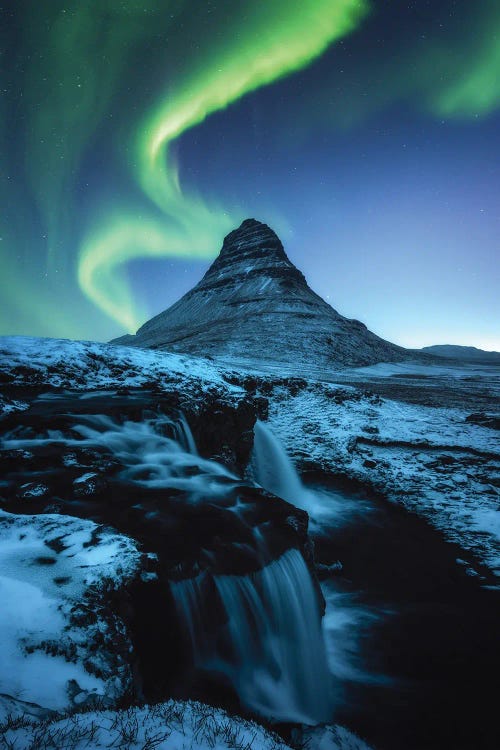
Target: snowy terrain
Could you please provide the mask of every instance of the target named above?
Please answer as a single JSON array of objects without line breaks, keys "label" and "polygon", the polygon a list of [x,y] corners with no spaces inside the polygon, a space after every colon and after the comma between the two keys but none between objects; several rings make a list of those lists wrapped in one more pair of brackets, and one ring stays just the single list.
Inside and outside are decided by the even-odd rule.
[{"label": "snowy terrain", "polygon": [[498,464],[500,441],[496,432],[486,427],[466,422],[466,414],[460,409],[442,409],[391,401],[372,396],[360,398],[348,390],[336,394],[327,387],[309,387],[293,398],[271,401],[270,425],[296,461],[304,467],[316,464],[328,472],[343,474],[369,484],[406,508],[423,516],[450,539],[459,543],[499,575],[500,514],[498,510]]},{"label": "snowy terrain", "polygon": [[[499,368],[477,367],[471,369],[397,362],[324,374],[323,382],[312,382],[295,387],[293,395],[274,378],[263,376],[256,386],[256,393],[268,399],[270,424],[294,459],[304,468],[315,464],[330,473],[343,474],[366,483],[424,517],[450,539],[458,542],[479,561],[498,573],[500,564],[500,525],[498,512],[500,439],[497,430],[467,420],[469,391],[485,391],[491,408],[498,410]],[[15,385],[46,386],[89,390],[143,387],[174,388],[194,399],[201,399],[214,390],[236,402],[245,396],[244,376],[207,360],[169,353],[85,342],[5,336],[0,343],[0,375]],[[353,387],[371,379],[394,388],[405,378],[411,381],[412,389],[430,389],[446,406],[442,407],[381,397]],[[22,398],[4,395],[0,403],[3,414],[27,408]],[[453,406],[448,406],[447,394],[456,389]],[[256,366],[246,372],[246,378],[259,373]]]},{"label": "snowy terrain", "polygon": [[[133,540],[87,521],[58,515],[17,516],[0,511],[0,597],[2,604],[0,623],[1,660],[0,693],[25,702],[38,704],[52,710],[62,710],[87,704],[95,697],[111,706],[125,693],[132,678],[126,656],[130,647],[123,623],[105,604],[110,591],[118,591],[139,569],[140,555]],[[88,613],[90,609],[100,611],[101,617],[98,623]],[[12,711],[12,703],[3,710]]]},{"label": "snowy terrain", "polygon": [[[499,380],[495,368],[430,367],[405,363],[325,373],[320,381],[265,374],[254,368],[238,371],[205,359],[88,342],[13,337],[0,340],[0,417],[13,435],[22,416],[46,414],[48,404],[67,396],[88,404],[97,392],[102,403],[137,391],[178,394],[178,407],[199,408],[213,399],[254,410],[286,449],[301,472],[355,481],[423,518],[462,549],[455,562],[484,587],[495,586],[491,573],[500,573],[498,493],[499,442],[495,395]],[[0,748],[79,748],[88,747],[171,748],[173,741],[191,748],[280,748],[280,742],[257,727],[198,704],[171,703],[119,713],[110,711],[125,697],[134,678],[127,622],[113,608],[130,581],[145,574],[139,544],[105,525],[46,510],[31,516],[30,503],[37,503],[37,484],[22,485],[16,501],[27,503],[22,516],[0,510],[0,645],[2,656],[0,715],[20,717],[6,727]],[[308,747],[320,750],[366,750],[366,745],[342,728],[331,728],[308,738]],[[92,501],[92,470],[69,466],[58,470],[81,479],[80,499]],[[11,453],[13,443],[5,441],[2,465],[34,458]],[[46,438],[53,448],[62,437],[49,423]],[[471,413],[477,399],[488,405],[488,413]],[[219,429],[226,430],[224,411],[219,413]],[[154,445],[162,445],[166,438],[156,436]],[[190,458],[188,469],[202,464]],[[70,712],[71,718],[60,718],[60,712]]]},{"label": "snowy terrain", "polygon": [[175,382],[181,387],[195,378],[200,388],[222,387],[239,392],[243,389],[228,386],[219,368],[205,359],[170,353],[113,346],[108,344],[60,339],[45,339],[17,336],[0,338],[0,372],[12,379],[14,383],[51,386],[56,388],[91,389],[150,387],[154,384],[159,387]]},{"label": "snowy terrain", "polygon": [[[6,723],[0,736],[0,750],[88,750],[92,748],[119,748],[123,750],[171,750],[185,748],[192,750],[290,750],[281,739],[257,724],[229,714],[220,709],[194,702],[170,701],[162,704],[129,709],[125,711],[95,711],[41,723],[26,717],[12,720]],[[301,744],[305,741],[311,750],[371,750],[365,743],[343,727],[332,726],[313,731],[305,731]]]}]

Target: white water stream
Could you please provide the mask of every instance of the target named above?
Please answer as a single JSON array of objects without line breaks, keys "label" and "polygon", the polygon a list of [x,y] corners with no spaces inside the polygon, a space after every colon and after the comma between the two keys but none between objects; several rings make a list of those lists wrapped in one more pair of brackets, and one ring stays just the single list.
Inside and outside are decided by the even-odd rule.
[{"label": "white water stream", "polygon": [[331,719],[332,705],[330,683],[317,594],[312,584],[310,573],[299,551],[293,548],[255,573],[243,576],[219,575],[213,579],[228,618],[216,636],[210,635],[202,614],[202,576],[171,584],[178,611],[189,632],[196,665],[223,674],[229,679],[246,707],[273,720],[315,724]]},{"label": "white water stream", "polygon": [[[225,675],[234,687],[243,705],[257,713],[274,720],[313,724],[330,720],[332,711],[331,684],[322,629],[319,597],[304,559],[298,549],[290,549],[273,561],[273,552],[259,536],[257,547],[262,550],[262,566],[258,571],[245,575],[212,575],[225,615],[216,633],[210,625],[203,599],[203,580],[209,573],[170,584],[178,614],[191,642],[194,662],[198,667]],[[70,452],[77,449],[104,448],[112,453],[123,466],[119,474],[120,479],[150,488],[186,491],[186,502],[216,502],[239,481],[222,465],[199,457],[189,426],[183,417],[173,420],[162,415],[155,415],[140,422],[131,421],[119,422],[105,415],[77,416],[71,438],[57,430],[50,430],[43,436],[23,439],[12,437],[3,441],[4,449],[27,449],[60,442]],[[275,476],[276,484],[266,488],[294,502],[303,489],[293,466],[282,449],[274,443],[279,462]],[[266,440],[266,434],[257,427],[257,434]]]}]

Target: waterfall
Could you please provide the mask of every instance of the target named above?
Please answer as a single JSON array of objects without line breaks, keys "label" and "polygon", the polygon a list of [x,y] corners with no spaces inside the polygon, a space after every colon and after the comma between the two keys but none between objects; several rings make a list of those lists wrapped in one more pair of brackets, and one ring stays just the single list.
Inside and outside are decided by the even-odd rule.
[{"label": "waterfall", "polygon": [[254,430],[254,463],[256,478],[259,484],[270,492],[299,507],[303,507],[302,500],[304,489],[293,464],[282,445],[265,424],[257,419]]},{"label": "waterfall", "polygon": [[321,533],[334,523],[337,528],[350,523],[353,514],[364,514],[372,512],[370,504],[365,501],[345,495],[342,491],[336,491],[331,489],[311,488],[304,486],[294,465],[282,444],[265,423],[257,420],[254,430],[254,445],[252,463],[253,477],[263,488],[286,500],[309,514],[309,533]]},{"label": "waterfall", "polygon": [[119,474],[120,478],[151,488],[162,489],[176,489],[186,491],[194,501],[199,496],[222,496],[236,477],[219,463],[201,458],[198,454],[193,436],[185,417],[181,414],[175,419],[162,414],[155,414],[139,422],[128,420],[121,422],[106,415],[78,415],[71,431],[79,437],[70,437],[57,430],[49,430],[46,437],[24,438],[9,438],[2,441],[3,449],[23,449],[58,444],[70,449],[91,448],[105,449],[113,454],[124,467]]},{"label": "waterfall", "polygon": [[244,576],[219,575],[212,578],[226,614],[216,630],[206,620],[211,616],[203,595],[205,575],[170,584],[180,618],[190,639],[195,662],[199,667],[223,674],[231,681],[244,705],[249,709],[272,720],[312,724],[328,721],[332,713],[330,683],[318,599],[310,574],[300,552],[291,548],[279,558],[252,574]]},{"label": "waterfall", "polygon": [[[318,596],[306,564],[299,550],[289,549],[277,559],[257,528],[251,527],[262,568],[246,575],[215,575],[206,571],[196,577],[170,583],[178,616],[191,647],[193,661],[200,668],[223,675],[233,686],[241,701],[249,710],[274,720],[314,724],[331,719],[330,683]],[[110,451],[120,463],[118,477],[137,486],[137,508],[140,507],[141,487],[169,490],[183,490],[186,503],[221,503],[240,481],[219,463],[199,457],[188,423],[183,416],[172,419],[164,415],[151,413],[141,421],[118,421],[106,415],[77,415],[69,435],[57,430],[49,430],[41,436],[21,438],[13,435],[3,440],[3,449],[27,449],[57,444],[64,450],[96,449]],[[286,453],[263,425],[257,425],[258,469],[262,485],[297,504],[305,491]],[[226,512],[241,512],[237,504],[226,507]]]},{"label": "waterfall", "polygon": [[322,504],[316,493],[309,491],[302,483],[296,469],[282,444],[267,426],[257,419],[254,430],[253,470],[256,481],[266,490],[286,500],[297,507],[303,509],[313,516],[322,510]]},{"label": "waterfall", "polygon": [[198,453],[193,435],[185,417],[181,412],[178,418],[173,424],[175,437],[178,443],[183,447],[185,451],[194,455],[198,455]]}]

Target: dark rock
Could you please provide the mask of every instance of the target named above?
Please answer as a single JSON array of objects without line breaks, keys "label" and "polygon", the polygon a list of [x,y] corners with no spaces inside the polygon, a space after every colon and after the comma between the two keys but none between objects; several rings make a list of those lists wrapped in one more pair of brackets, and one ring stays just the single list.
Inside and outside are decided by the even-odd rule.
[{"label": "dark rock", "polygon": [[90,473],[75,479],[73,483],[74,493],[75,497],[92,497],[102,495],[106,490],[108,486],[108,482],[105,478],[94,473]]},{"label": "dark rock", "polygon": [[265,398],[261,396],[258,396],[253,399],[253,404],[258,418],[265,421],[268,419],[269,411],[269,401]]},{"label": "dark rock", "polygon": [[333,563],[329,564],[319,563],[316,564],[316,571],[317,575],[320,580],[329,579],[333,575],[340,574],[343,570],[343,564],[338,560]]},{"label": "dark rock", "polygon": [[47,485],[41,482],[29,482],[20,486],[17,492],[17,496],[21,499],[25,500],[29,500],[46,498],[49,493],[49,489]]},{"label": "dark rock", "polygon": [[223,461],[230,468],[241,475],[248,462],[253,445],[253,429],[257,416],[257,408],[253,400],[243,398],[236,406],[228,403],[217,396],[212,397],[208,396],[199,406],[198,414],[185,412],[199,451],[202,456],[213,458],[224,456],[228,459],[230,455],[234,455],[234,462],[229,464],[227,460]]},{"label": "dark rock", "polygon": [[256,390],[259,382],[257,378],[249,376],[243,379],[242,384],[243,386],[248,392],[255,393]]},{"label": "dark rock", "polygon": [[484,413],[472,413],[464,420],[468,423],[476,424],[482,426],[490,428],[496,430],[500,430],[500,417],[491,415],[488,415]]}]

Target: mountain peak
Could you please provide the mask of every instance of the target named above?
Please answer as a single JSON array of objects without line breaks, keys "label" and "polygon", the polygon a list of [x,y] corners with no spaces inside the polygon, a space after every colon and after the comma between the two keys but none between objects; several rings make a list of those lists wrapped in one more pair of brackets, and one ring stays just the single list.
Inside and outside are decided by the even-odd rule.
[{"label": "mountain peak", "polygon": [[221,251],[205,275],[201,283],[213,281],[214,277],[219,278],[229,275],[245,276],[249,274],[263,273],[265,269],[279,268],[283,271],[291,270],[303,277],[287,257],[280,239],[269,226],[252,218],[243,221],[239,227],[228,234],[224,239]]},{"label": "mountain peak", "polygon": [[279,363],[284,367],[302,372],[304,367],[325,368],[342,365],[352,366],[405,359],[409,356],[405,350],[378,337],[358,321],[345,318],[310,289],[303,275],[288,258],[279,237],[269,226],[250,217],[226,236],[219,254],[198,284],[172,306],[144,324],[135,335],[118,338],[115,343],[183,352],[203,356],[221,357],[254,363]]}]

